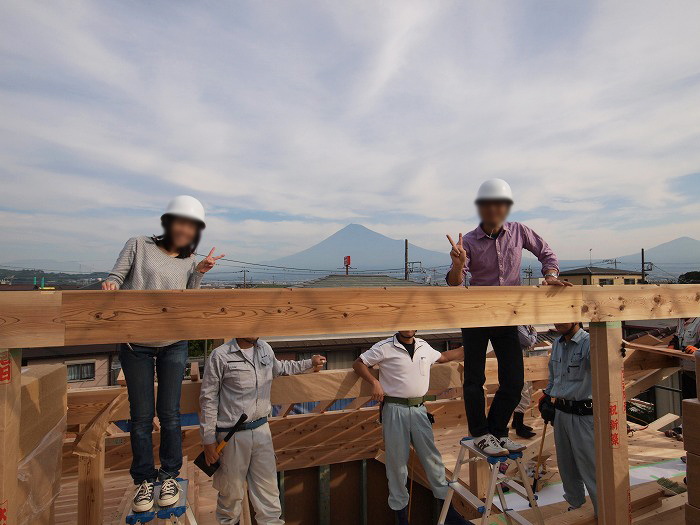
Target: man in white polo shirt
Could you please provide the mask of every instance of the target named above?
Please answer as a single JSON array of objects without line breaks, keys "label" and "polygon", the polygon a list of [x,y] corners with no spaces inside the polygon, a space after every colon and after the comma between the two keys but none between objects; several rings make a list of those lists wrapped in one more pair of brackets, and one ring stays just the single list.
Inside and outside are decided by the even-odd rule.
[{"label": "man in white polo shirt", "polygon": [[[432,427],[432,417],[427,411],[424,403],[429,387],[431,364],[464,359],[463,348],[440,353],[423,340],[415,337],[416,331],[399,331],[393,337],[380,341],[354,361],[353,368],[360,377],[372,385],[373,391],[372,399],[381,402],[381,417],[385,445],[386,467],[389,489],[389,506],[397,513],[398,525],[408,525],[408,511],[409,496],[406,486],[411,442],[423,466],[434,495],[441,505],[448,491],[444,465],[440,454],[435,445]],[[463,525],[469,523],[451,506],[446,521],[446,525]],[[379,365],[379,381],[372,375],[368,367]]]}]

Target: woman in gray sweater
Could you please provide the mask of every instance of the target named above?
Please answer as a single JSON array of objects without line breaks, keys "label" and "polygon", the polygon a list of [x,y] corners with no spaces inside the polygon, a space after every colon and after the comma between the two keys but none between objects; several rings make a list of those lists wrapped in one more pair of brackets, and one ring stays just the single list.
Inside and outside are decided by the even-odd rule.
[{"label": "woman in gray sweater", "polygon": [[[181,385],[188,356],[188,341],[125,342],[120,348],[120,359],[128,390],[131,419],[130,435],[133,458],[130,472],[137,488],[132,505],[134,512],[150,511],[154,503],[154,486],[157,479],[162,482],[158,500],[160,506],[172,505],[180,499],[180,487],[176,479],[183,463],[180,421],[180,405]],[[142,290],[199,288],[202,278],[223,255],[215,257],[213,248],[205,259],[197,263],[195,254],[205,222],[204,208],[196,198],[182,195],[172,200],[161,218],[164,233],[159,236],[130,238],[123,248],[112,271],[103,284],[103,290],[134,289]],[[159,418],[161,433],[159,452],[160,470],[155,469],[152,440],[153,422],[156,411]],[[157,406],[154,394],[154,372],[158,377]]]}]

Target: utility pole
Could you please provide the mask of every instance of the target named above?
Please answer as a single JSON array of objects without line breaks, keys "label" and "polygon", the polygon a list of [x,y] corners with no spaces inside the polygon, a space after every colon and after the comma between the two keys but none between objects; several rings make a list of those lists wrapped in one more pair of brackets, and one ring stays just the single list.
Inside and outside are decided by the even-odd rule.
[{"label": "utility pole", "polygon": [[592,249],[593,248],[589,249],[589,267],[592,267]]},{"label": "utility pole", "polygon": [[408,252],[409,248],[408,239],[405,239],[405,280],[409,280],[409,261]]},{"label": "utility pole", "polygon": [[533,284],[531,282],[533,271],[531,267],[529,266],[528,268],[524,270],[528,283],[528,285],[529,285]]},{"label": "utility pole", "polygon": [[646,268],[645,261],[645,251],[643,247],[641,250],[642,274],[642,283],[643,285],[646,281],[646,277],[645,268]]},{"label": "utility pole", "polygon": [[243,273],[243,287],[244,289],[247,288],[246,277],[246,273],[247,275],[248,270],[244,268],[242,271]]}]

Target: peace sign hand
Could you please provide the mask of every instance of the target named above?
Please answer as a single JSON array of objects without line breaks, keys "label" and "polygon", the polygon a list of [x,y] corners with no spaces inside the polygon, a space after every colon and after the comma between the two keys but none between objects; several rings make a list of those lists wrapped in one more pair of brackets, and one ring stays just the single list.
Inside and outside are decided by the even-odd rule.
[{"label": "peace sign hand", "polygon": [[199,262],[196,268],[197,271],[201,273],[205,273],[212,269],[216,263],[216,261],[224,257],[225,253],[218,256],[213,256],[216,247],[213,247],[206,258]]},{"label": "peace sign hand", "polygon": [[463,238],[460,232],[456,245],[450,235],[446,235],[446,236],[452,247],[450,254],[452,261],[453,266],[459,267],[463,268],[466,264],[467,257],[467,253],[463,246]]}]

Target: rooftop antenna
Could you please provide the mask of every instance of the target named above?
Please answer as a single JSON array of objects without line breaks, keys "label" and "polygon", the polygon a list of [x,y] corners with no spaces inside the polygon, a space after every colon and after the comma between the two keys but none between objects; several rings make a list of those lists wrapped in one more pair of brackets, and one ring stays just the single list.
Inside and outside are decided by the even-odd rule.
[{"label": "rooftop antenna", "polygon": [[592,248],[590,248],[589,251],[589,267],[592,267]]}]

